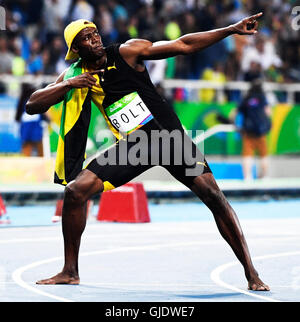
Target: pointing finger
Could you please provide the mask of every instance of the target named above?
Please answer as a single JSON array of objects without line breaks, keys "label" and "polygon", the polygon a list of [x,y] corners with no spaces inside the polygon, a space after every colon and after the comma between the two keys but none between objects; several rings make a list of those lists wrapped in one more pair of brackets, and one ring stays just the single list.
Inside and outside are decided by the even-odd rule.
[{"label": "pointing finger", "polygon": [[247,19],[256,19],[262,16],[263,14],[263,12],[261,12],[259,13],[251,16]]},{"label": "pointing finger", "polygon": [[97,74],[104,71],[103,70],[103,69],[99,70],[96,70],[88,73],[91,75]]}]

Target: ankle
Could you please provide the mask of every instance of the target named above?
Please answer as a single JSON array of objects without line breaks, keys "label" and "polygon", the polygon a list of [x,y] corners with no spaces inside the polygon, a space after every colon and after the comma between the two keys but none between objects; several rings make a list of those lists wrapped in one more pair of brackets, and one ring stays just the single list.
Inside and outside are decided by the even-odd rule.
[{"label": "ankle", "polygon": [[72,277],[78,278],[78,276],[79,276],[77,267],[71,266],[65,266],[62,271],[61,273],[64,275],[66,275]]}]

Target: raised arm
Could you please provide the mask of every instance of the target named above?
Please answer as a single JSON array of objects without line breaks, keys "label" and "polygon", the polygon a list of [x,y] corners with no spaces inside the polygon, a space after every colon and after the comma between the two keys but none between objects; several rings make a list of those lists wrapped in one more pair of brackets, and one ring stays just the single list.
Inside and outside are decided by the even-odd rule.
[{"label": "raised arm", "polygon": [[245,18],[237,23],[224,28],[217,29],[210,31],[193,33],[184,35],[175,40],[169,41],[161,41],[153,43],[147,40],[137,39],[132,39],[121,45],[120,52],[124,58],[130,65],[134,66],[142,60],[162,59],[178,55],[184,55],[193,53],[205,48],[223,39],[232,34],[251,35],[256,33],[258,24],[257,19],[263,15],[261,13]]}]

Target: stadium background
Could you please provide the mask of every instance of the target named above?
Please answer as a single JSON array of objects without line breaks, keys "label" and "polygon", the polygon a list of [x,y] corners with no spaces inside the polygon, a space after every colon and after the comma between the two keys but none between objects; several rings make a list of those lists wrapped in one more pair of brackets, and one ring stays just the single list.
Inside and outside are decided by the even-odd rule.
[{"label": "stadium background", "polygon": [[[15,120],[16,107],[20,97],[22,84],[29,82],[38,88],[52,82],[68,65],[64,60],[66,49],[63,37],[63,28],[72,20],[83,18],[94,21],[98,27],[105,45],[115,42],[123,42],[131,38],[144,38],[154,41],[164,39],[174,39],[186,33],[209,30],[231,24],[249,15],[262,11],[264,15],[260,21],[259,33],[255,36],[232,36],[196,54],[147,63],[151,78],[171,103],[186,129],[191,130],[210,130],[232,114],[249,87],[249,82],[256,77],[263,77],[269,104],[272,108],[272,128],[268,136],[268,146],[270,157],[269,174],[271,178],[290,178],[297,179],[300,175],[298,164],[300,148],[300,54],[299,31],[294,28],[297,16],[291,12],[299,3],[291,0],[253,1],[230,0],[218,1],[176,0],[168,1],[156,0],[120,1],[24,0],[0,1],[6,12],[6,30],[0,31],[0,155],[1,161],[0,180],[4,193],[7,185],[30,184],[52,184],[54,163],[60,120],[61,104],[56,105],[49,110],[50,123],[44,124],[44,158],[33,157],[25,160],[20,154],[21,148],[19,125]],[[204,150],[218,179],[241,179],[241,135],[235,130],[217,132],[204,141]],[[103,137],[113,140],[100,114],[94,106],[87,147],[88,158],[104,147]],[[172,180],[167,175],[155,170],[145,179]]]},{"label": "stadium background", "polygon": [[[106,0],[0,0],[0,35],[0,258],[0,301],[26,302],[43,301],[91,301],[104,302],[169,301],[192,302],[213,301],[300,301],[299,225],[300,187],[300,6],[300,1],[286,0]],[[243,228],[255,265],[264,281],[271,287],[271,292],[260,293],[247,291],[242,268],[218,232],[209,209],[159,167],[152,169],[134,180],[143,183],[148,197],[150,223],[123,223],[97,221],[102,195],[93,197],[81,249],[80,271],[82,284],[72,287],[67,286],[39,287],[34,281],[56,274],[62,262],[63,241],[60,218],[52,216],[61,210],[63,186],[53,184],[54,164],[61,112],[60,103],[51,108],[48,114],[51,123],[44,123],[44,157],[25,157],[21,155],[20,124],[14,120],[23,84],[31,84],[38,88],[52,82],[68,65],[64,60],[66,49],[63,37],[64,27],[72,20],[82,18],[92,20],[97,24],[105,45],[138,37],[152,40],[173,39],[190,32],[203,31],[225,26],[262,10],[264,14],[260,20],[259,33],[254,36],[232,36],[196,54],[147,63],[153,81],[170,102],[187,130],[204,130],[207,137],[202,146],[218,182],[237,214]],[[249,88],[250,81],[257,77],[263,78],[265,91],[272,111],[272,128],[268,135],[269,163],[269,178],[249,181],[242,179],[241,137],[236,127],[227,122]],[[111,143],[112,137],[94,105],[87,147],[87,159]],[[119,207],[118,215],[128,215],[123,209],[126,196],[121,203],[111,199],[108,207]],[[5,24],[1,20],[5,12]]]}]

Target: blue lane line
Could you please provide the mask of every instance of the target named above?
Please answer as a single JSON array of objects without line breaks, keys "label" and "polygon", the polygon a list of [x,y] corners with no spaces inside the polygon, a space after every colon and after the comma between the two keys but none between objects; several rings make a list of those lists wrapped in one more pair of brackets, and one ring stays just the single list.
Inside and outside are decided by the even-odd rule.
[{"label": "blue lane line", "polygon": [[[240,219],[267,219],[300,218],[300,199],[292,199],[294,200],[272,201],[232,201],[231,204]],[[202,221],[213,220],[213,217],[207,207],[202,202],[190,202],[186,203],[160,204],[149,204],[149,209],[151,222],[174,222],[197,221]],[[7,213],[11,221],[10,225],[1,224],[0,227],[32,226],[53,225],[58,225],[51,222],[55,211],[55,206],[25,206],[21,207],[17,206],[7,206]],[[98,210],[98,205],[95,205],[93,209],[92,215],[96,215]],[[1,219],[5,219],[4,215]]]},{"label": "blue lane line", "polygon": [[[232,201],[230,203],[240,219],[261,219],[300,218],[300,199],[294,200],[272,201]],[[193,203],[150,205],[149,210],[151,215],[151,219],[153,222],[174,221],[194,221],[209,220],[213,219],[212,215],[208,208],[204,204],[195,202]]]}]

